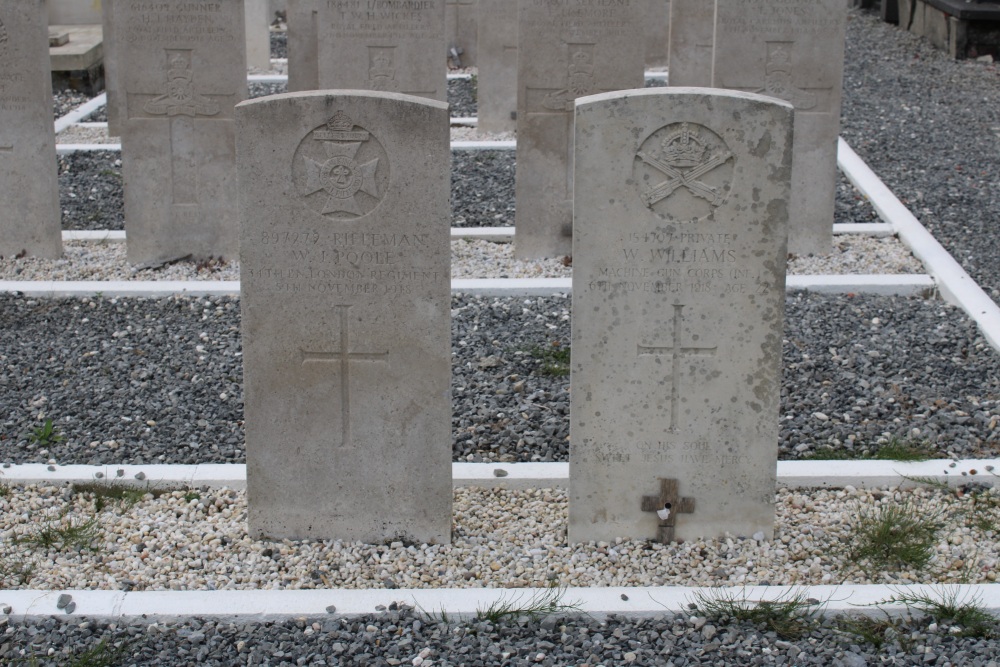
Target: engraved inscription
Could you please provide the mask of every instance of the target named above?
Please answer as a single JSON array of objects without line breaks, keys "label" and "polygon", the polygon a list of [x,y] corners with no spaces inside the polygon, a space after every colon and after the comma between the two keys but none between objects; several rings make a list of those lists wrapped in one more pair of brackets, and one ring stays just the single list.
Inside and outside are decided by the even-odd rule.
[{"label": "engraved inscription", "polygon": [[389,166],[388,157],[382,145],[366,130],[357,125],[342,109],[329,119],[326,125],[318,127],[303,139],[296,151],[292,167],[292,179],[299,193],[309,207],[322,216],[338,220],[353,220],[373,212],[384,197],[389,185]]},{"label": "engraved inscription", "polygon": [[681,362],[683,357],[697,356],[710,357],[715,356],[718,347],[693,344],[682,345],[683,310],[685,305],[675,304],[673,316],[673,329],[672,344],[668,346],[637,344],[637,356],[651,356],[655,357],[666,356],[671,357],[672,365],[671,369],[670,414],[670,432],[677,432],[679,427],[680,382],[681,374]]},{"label": "engraved inscription", "polygon": [[737,6],[730,3],[729,12],[720,11],[717,20],[719,35],[732,34],[765,34],[778,32],[793,33],[803,35],[824,35],[835,29],[841,19],[829,13],[815,0],[782,0],[778,2],[771,0],[740,0]]},{"label": "engraved inscription", "polygon": [[369,39],[376,34],[379,38],[388,40],[411,39],[435,39],[441,36],[443,26],[437,27],[436,21],[440,15],[438,5],[439,0],[327,0],[327,6],[332,12],[333,21],[331,27],[334,39],[354,38]]},{"label": "engraved inscription", "polygon": [[234,31],[233,13],[229,2],[175,0],[143,1],[132,0],[114,8],[120,27],[116,27],[116,38],[127,44],[157,45],[168,44],[191,46],[201,44],[215,44],[230,45],[243,38]]},{"label": "engraved inscription", "polygon": [[0,60],[3,60],[5,65],[9,54],[10,47],[9,44],[9,34],[6,25],[0,16]]},{"label": "engraved inscription", "polygon": [[341,429],[341,445],[345,448],[354,447],[351,435],[350,371],[352,363],[360,362],[389,363],[389,352],[360,352],[351,350],[349,321],[348,316],[351,305],[338,305],[333,307],[338,311],[339,325],[339,349],[329,352],[319,352],[300,350],[301,365],[319,362],[331,362],[339,364]]},{"label": "engraved inscription", "polygon": [[639,196],[643,204],[663,219],[675,222],[697,222],[706,218],[727,199],[731,185],[735,159],[724,140],[708,128],[694,123],[675,123],[663,127],[648,136],[637,150],[633,173],[639,188]]}]

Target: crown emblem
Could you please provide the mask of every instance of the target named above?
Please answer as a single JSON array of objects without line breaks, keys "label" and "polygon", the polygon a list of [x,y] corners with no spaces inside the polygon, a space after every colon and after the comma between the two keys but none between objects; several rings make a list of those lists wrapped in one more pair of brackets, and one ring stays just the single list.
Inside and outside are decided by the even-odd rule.
[{"label": "crown emblem", "polygon": [[766,65],[766,73],[769,74],[780,72],[787,73],[791,73],[792,68],[791,55],[785,48],[779,48],[771,53]]},{"label": "crown emblem", "polygon": [[327,127],[330,131],[339,132],[348,132],[352,130],[354,126],[354,122],[347,114],[340,110],[327,122]]},{"label": "crown emblem", "polygon": [[706,149],[704,142],[699,137],[697,131],[693,131],[688,124],[684,123],[679,130],[670,134],[661,141],[660,149],[662,158],[665,163],[676,168],[690,168],[702,164]]},{"label": "crown emblem", "polygon": [[190,82],[193,78],[192,68],[190,63],[182,54],[177,53],[170,55],[168,70],[168,79],[171,81],[182,80]]}]

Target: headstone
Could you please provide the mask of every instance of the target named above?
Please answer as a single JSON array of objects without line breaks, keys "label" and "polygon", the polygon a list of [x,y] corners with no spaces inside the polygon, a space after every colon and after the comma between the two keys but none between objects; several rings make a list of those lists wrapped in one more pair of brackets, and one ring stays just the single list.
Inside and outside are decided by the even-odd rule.
[{"label": "headstone", "polygon": [[115,1],[113,10],[120,91],[122,97],[122,150],[128,261],[145,266],[190,256],[192,260],[214,257],[235,259],[238,247],[234,124],[233,107],[246,96],[245,38],[242,2],[155,3]]},{"label": "headstone", "polygon": [[76,25],[97,24],[101,23],[102,0],[48,0],[48,24],[53,25]]},{"label": "headstone", "polygon": [[668,82],[670,86],[697,87],[710,87],[712,79],[712,56],[714,21],[714,0],[671,0],[670,12]]},{"label": "headstone", "polygon": [[349,89],[404,93],[444,101],[447,93],[445,60],[446,46],[444,31],[444,0],[416,0],[401,2],[360,3],[355,0],[329,0],[319,3],[318,22],[319,87],[325,89]]},{"label": "headstone", "polygon": [[644,74],[644,45],[641,36],[644,5],[636,2],[581,6],[535,0],[519,0],[518,88],[515,253],[520,260],[569,255],[571,248],[572,224],[572,135],[574,102],[576,98],[600,92],[642,87]]},{"label": "headstone", "polygon": [[318,37],[317,30],[318,15],[320,0],[288,0],[287,10],[288,92],[315,90],[319,87]]},{"label": "headstone", "polygon": [[757,92],[789,101],[795,106],[795,145],[789,237],[789,252],[796,255],[831,253],[837,178],[836,167],[842,88],[847,8],[842,0],[717,0],[713,87]]},{"label": "headstone", "polygon": [[670,0],[645,0],[646,4],[644,23],[646,43],[645,61],[646,67],[664,67],[668,65],[669,53],[669,34]]},{"label": "headstone", "polygon": [[[445,21],[446,38],[449,61],[452,67],[472,67],[478,65],[478,6],[481,0],[445,0]],[[509,3],[514,4],[513,0],[508,0]]]},{"label": "headstone", "polygon": [[671,88],[601,95],[579,100],[576,113],[576,164],[574,245],[569,539],[573,542],[630,539],[686,540],[702,536],[772,534],[778,437],[788,204],[792,154],[792,108],[785,102],[743,92]]},{"label": "headstone", "polygon": [[241,293],[250,533],[256,537],[448,543],[451,529],[449,154],[448,108],[444,103],[391,93],[328,94],[317,92],[278,95],[238,106],[241,209]]},{"label": "headstone", "polygon": [[118,71],[118,58],[115,48],[115,23],[112,19],[114,0],[102,0],[103,63],[106,99],[105,108],[107,119],[109,136],[121,136],[121,108],[122,100],[119,92]]},{"label": "headstone", "polygon": [[0,0],[0,202],[0,257],[10,258],[22,254],[54,259],[61,255],[61,223],[52,106],[52,93],[48,52],[48,32],[45,0]]},{"label": "headstone", "polygon": [[247,66],[261,70],[270,70],[270,16],[268,0],[245,0],[246,57]]},{"label": "headstone", "polygon": [[478,116],[478,127],[480,131],[493,133],[514,131],[516,127],[517,71],[518,6],[511,0],[478,0],[479,17],[477,96]]}]

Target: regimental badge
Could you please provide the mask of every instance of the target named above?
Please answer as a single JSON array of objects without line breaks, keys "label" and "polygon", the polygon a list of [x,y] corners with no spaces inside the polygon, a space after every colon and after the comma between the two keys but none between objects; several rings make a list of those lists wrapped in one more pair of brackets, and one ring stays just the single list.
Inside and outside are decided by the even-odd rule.
[{"label": "regimental badge", "polygon": [[724,140],[710,129],[696,123],[675,123],[661,128],[646,138],[637,151],[634,166],[634,179],[639,185],[639,196],[643,204],[664,219],[676,222],[697,222],[708,216],[725,201],[729,194],[735,159]]},{"label": "regimental badge", "polygon": [[312,131],[302,142],[296,151],[293,168],[293,180],[300,194],[314,211],[326,217],[349,220],[366,215],[376,208],[384,196],[389,182],[389,170],[388,157],[382,145],[366,130],[356,125],[342,109],[332,116],[326,124]]},{"label": "regimental badge", "polygon": [[151,99],[142,107],[144,111],[152,115],[164,115],[171,117],[182,115],[190,117],[201,116],[214,116],[220,113],[221,107],[217,102],[196,92],[194,88],[194,75],[192,65],[192,50],[166,49],[167,62],[166,75],[167,80],[165,93]]}]

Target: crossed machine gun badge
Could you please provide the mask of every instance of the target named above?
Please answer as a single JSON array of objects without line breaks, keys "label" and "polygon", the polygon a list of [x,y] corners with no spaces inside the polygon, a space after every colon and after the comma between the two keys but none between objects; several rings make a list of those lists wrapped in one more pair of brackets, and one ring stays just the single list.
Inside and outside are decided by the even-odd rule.
[{"label": "crossed machine gun badge", "polygon": [[686,188],[691,194],[708,201],[714,208],[722,204],[728,192],[728,181],[715,187],[697,179],[714,171],[734,157],[724,144],[712,151],[697,129],[684,122],[680,129],[670,132],[660,143],[660,152],[653,154],[639,150],[637,158],[668,178],[664,181],[642,192],[641,199],[646,206],[651,208],[657,203],[669,197],[680,188]]}]

